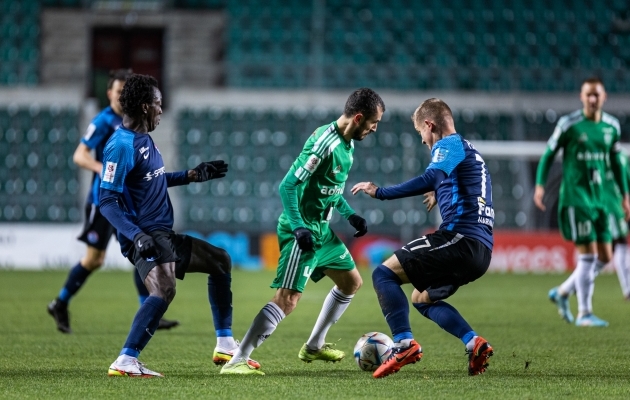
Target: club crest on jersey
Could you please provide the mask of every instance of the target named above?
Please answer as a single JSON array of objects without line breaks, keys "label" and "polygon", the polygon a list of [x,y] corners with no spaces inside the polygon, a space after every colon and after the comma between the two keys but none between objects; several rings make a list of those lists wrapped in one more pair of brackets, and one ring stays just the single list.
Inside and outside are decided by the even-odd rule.
[{"label": "club crest on jersey", "polygon": [[[604,132],[604,140],[606,144],[606,145],[610,145],[610,144],[612,141],[612,128],[605,128],[601,130]],[[611,131],[609,131],[607,133],[607,129]]]},{"label": "club crest on jersey", "polygon": [[117,163],[112,162],[108,161],[105,166],[105,172],[102,178],[103,182],[113,183],[117,167]]},{"label": "club crest on jersey", "polygon": [[448,150],[441,148],[436,148],[434,152],[433,153],[431,161],[434,163],[437,163],[443,161],[446,157]]},{"label": "club crest on jersey", "polygon": [[337,167],[332,170],[331,169],[330,175],[333,176],[334,176],[342,171],[341,165],[338,165]]},{"label": "club crest on jersey", "polygon": [[305,169],[311,173],[312,173],[316,170],[319,165],[321,161],[321,159],[317,156],[313,154],[309,158],[304,166],[304,170]]}]

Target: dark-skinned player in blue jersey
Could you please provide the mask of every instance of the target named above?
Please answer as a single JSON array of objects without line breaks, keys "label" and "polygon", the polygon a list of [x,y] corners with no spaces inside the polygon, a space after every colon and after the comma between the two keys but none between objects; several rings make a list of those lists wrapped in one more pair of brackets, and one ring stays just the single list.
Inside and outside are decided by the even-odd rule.
[{"label": "dark-skinned player in blue jersey", "polygon": [[371,182],[360,182],[351,189],[353,194],[363,191],[375,199],[386,200],[422,195],[429,212],[437,202],[443,222],[436,232],[417,238],[398,250],[372,273],[373,284],[384,316],[391,330],[395,344],[391,356],[372,374],[376,378],[382,378],[398,371],[405,365],[419,361],[422,357],[422,348],[412,335],[409,319],[409,306],[401,285],[410,282],[415,289],[410,297],[414,307],[424,316],[464,342],[469,359],[468,371],[471,376],[484,373],[494,350],[489,343],[475,332],[454,307],[444,301],[456,292],[459,287],[480,278],[488,269],[492,255],[494,215],[490,175],[482,157],[472,144],[456,133],[451,110],[444,101],[433,98],[425,101],[414,112],[412,120],[424,143],[431,149],[431,162],[423,174],[406,182],[391,187],[379,188]]},{"label": "dark-skinned player in blue jersey", "polygon": [[[122,122],[123,112],[118,99],[127,78],[131,75],[132,71],[127,69],[119,69],[110,71],[107,87],[107,95],[110,105],[104,109],[93,119],[76,149],[73,156],[73,161],[80,167],[93,172],[92,184],[86,200],[84,229],[77,239],[87,244],[85,256],[69,271],[67,279],[56,298],[48,304],[47,311],[54,318],[58,330],[63,333],[72,333],[68,309],[69,303],[85,283],[91,274],[99,269],[104,263],[107,247],[111,237],[115,233],[115,229],[100,212],[98,195],[100,189],[103,153],[106,142]],[[149,294],[138,274],[134,271],[134,281],[141,305],[148,298]],[[161,319],[157,329],[169,329],[178,325],[178,321]]]},{"label": "dark-skinned player in blue jersey", "polygon": [[[101,212],[117,230],[122,252],[135,266],[150,295],[137,312],[126,341],[118,358],[110,365],[108,376],[151,377],[163,377],[161,373],[150,370],[137,358],[154,334],[160,320],[175,296],[176,278],[183,279],[186,273],[197,272],[208,274],[208,295],[218,342],[212,358],[216,365],[228,362],[238,345],[232,335],[231,259],[226,251],[201,240],[173,232],[173,210],[167,188],[224,177],[229,167],[223,160],[204,162],[191,170],[170,173],[165,171],[163,159],[149,134],[160,122],[162,96],[155,79],[146,75],[132,75],[125,84],[119,99],[124,113],[122,124],[107,142],[104,152],[100,202]],[[249,360],[251,367],[261,368],[257,362]]]}]

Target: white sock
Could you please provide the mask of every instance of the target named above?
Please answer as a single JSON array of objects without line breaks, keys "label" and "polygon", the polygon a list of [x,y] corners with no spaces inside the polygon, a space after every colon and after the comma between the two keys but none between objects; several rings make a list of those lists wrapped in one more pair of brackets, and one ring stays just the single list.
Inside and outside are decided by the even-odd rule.
[{"label": "white sock", "polygon": [[598,261],[595,254],[583,254],[579,256],[579,260],[574,274],[576,275],[575,280],[576,295],[578,302],[578,315],[583,316],[591,313],[592,309],[592,297],[594,285],[594,272]]},{"label": "white sock", "polygon": [[575,291],[575,286],[576,270],[574,270],[572,274],[559,286],[559,292],[561,296],[566,297],[574,293]]},{"label": "white sock", "polygon": [[275,330],[277,326],[286,316],[284,312],[274,302],[268,302],[256,316],[241,343],[239,347],[235,352],[229,363],[233,364],[239,361],[248,359],[255,348],[259,347]]},{"label": "white sock", "polygon": [[619,281],[624,297],[630,296],[630,272],[628,266],[628,256],[629,246],[626,244],[615,244],[614,251],[613,262]]},{"label": "white sock", "polygon": [[217,337],[217,347],[219,347],[226,350],[231,350],[236,348],[237,346],[235,341],[233,337],[229,336],[231,337]]},{"label": "white sock", "polygon": [[466,345],[466,349],[469,351],[473,351],[474,347],[475,341],[478,336],[474,336]]},{"label": "white sock", "polygon": [[402,348],[404,349],[410,347],[410,343],[412,339],[404,339],[399,342],[394,343],[394,347],[398,348]]},{"label": "white sock", "polygon": [[350,302],[354,295],[347,295],[343,293],[335,286],[330,291],[326,298],[310,337],[306,343],[307,347],[313,350],[316,350],[322,348],[325,342],[326,335],[331,326],[338,320],[350,304]]}]

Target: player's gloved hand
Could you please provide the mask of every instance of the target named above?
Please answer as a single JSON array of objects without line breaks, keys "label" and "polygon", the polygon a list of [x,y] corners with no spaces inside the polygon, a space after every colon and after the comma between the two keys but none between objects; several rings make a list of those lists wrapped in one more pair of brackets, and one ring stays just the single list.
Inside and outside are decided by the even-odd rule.
[{"label": "player's gloved hand", "polygon": [[314,245],[312,234],[309,229],[302,227],[298,227],[293,232],[294,237],[295,237],[299,247],[303,251],[313,251]]},{"label": "player's gloved hand", "polygon": [[222,160],[213,160],[215,161],[203,162],[193,169],[196,173],[196,182],[204,182],[209,180],[221,178],[225,176],[228,169],[228,165]]},{"label": "player's gloved hand", "polygon": [[154,239],[149,235],[145,233],[138,233],[134,238],[134,246],[136,250],[144,259],[148,259],[152,258],[155,259],[159,257],[158,251],[156,247]]},{"label": "player's gloved hand", "polygon": [[348,219],[349,223],[357,230],[354,235],[354,237],[360,237],[366,234],[368,230],[367,225],[367,223],[365,219],[356,214],[352,214]]}]

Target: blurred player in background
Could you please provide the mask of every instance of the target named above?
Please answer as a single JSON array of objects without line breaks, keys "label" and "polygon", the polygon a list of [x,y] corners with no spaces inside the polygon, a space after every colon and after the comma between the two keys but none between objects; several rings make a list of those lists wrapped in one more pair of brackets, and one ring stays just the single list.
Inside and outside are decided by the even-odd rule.
[{"label": "blurred player in background", "polygon": [[[538,166],[534,202],[541,211],[546,209],[543,200],[548,173],[558,150],[563,149],[563,178],[560,190],[558,206],[559,227],[564,238],[573,242],[579,254],[577,265],[571,276],[559,286],[551,289],[548,296],[556,306],[561,317],[571,324],[575,321],[570,310],[568,296],[576,291],[578,305],[577,326],[607,327],[609,323],[593,315],[592,302],[595,275],[612,259],[611,232],[608,215],[614,211],[607,208],[610,201],[620,201],[627,221],[630,214],[630,206],[625,168],[620,157],[620,132],[618,120],[601,110],[606,98],[605,87],[599,78],[593,77],[582,82],[580,97],[583,108],[560,118]],[[620,190],[621,199],[612,191],[607,191],[604,182],[610,169]]]},{"label": "blurred player in background", "polygon": [[165,172],[163,159],[149,134],[160,122],[162,96],[153,77],[142,75],[131,75],[124,86],[119,100],[124,114],[122,124],[109,139],[104,150],[100,202],[101,212],[117,230],[122,253],[134,264],[150,294],[136,314],[126,341],[117,359],[111,365],[108,372],[109,376],[160,377],[164,375],[150,370],[138,361],[138,357],[157,329],[159,322],[175,295],[176,278],[183,279],[186,273],[199,272],[208,274],[208,296],[212,311],[217,340],[213,361],[218,364],[227,362],[238,345],[233,339],[231,330],[232,316],[231,259],[227,252],[204,241],[172,232],[174,211],[166,188],[196,182],[201,182],[224,177],[229,167],[221,160],[204,162],[192,170],[171,173]]},{"label": "blurred player in background", "polygon": [[[125,69],[111,70],[107,87],[107,95],[110,105],[104,109],[93,119],[73,156],[73,161],[80,167],[93,172],[92,184],[86,200],[84,228],[78,239],[87,245],[86,255],[70,271],[67,279],[57,298],[50,303],[47,308],[50,315],[54,318],[59,331],[65,333],[71,333],[68,308],[69,302],[84,284],[89,276],[103,265],[110,237],[115,233],[115,229],[100,212],[98,194],[101,181],[103,150],[108,139],[121,123],[123,113],[118,99],[126,80],[131,74],[131,70]],[[134,280],[138,292],[140,304],[150,295],[134,269]],[[176,326],[179,322],[162,319],[158,328],[167,329]]]},{"label": "blurred player in background", "polygon": [[233,359],[222,368],[221,374],[265,374],[247,364],[247,360],[254,349],[273,333],[281,321],[295,309],[309,277],[316,283],[327,275],[336,284],[327,296],[310,337],[300,350],[297,357],[308,363],[317,360],[337,362],[346,355],[324,341],[328,330],[341,316],[363,283],[347,248],[331,229],[329,223],[335,208],[356,230],[355,237],[363,236],[367,231],[366,221],[355,213],[343,197],[345,184],[353,162],[354,140],[360,141],[375,131],[385,109],[384,101],[372,89],[362,88],[352,93],[346,102],[343,114],[336,121],[316,129],[306,142],[301,153],[293,164],[280,185],[280,194],[284,210],[279,219],[277,233],[281,253],[276,277],[270,287],[277,289],[271,301],[264,306],[255,318]]},{"label": "blurred player in background", "polygon": [[[623,295],[626,300],[630,300],[630,274],[627,236],[628,234],[628,225],[622,205],[623,197],[619,188],[615,181],[613,172],[608,169],[604,183],[604,193],[608,193],[611,195],[604,197],[608,204],[606,206],[609,211],[608,217],[612,240],[613,252],[613,258],[612,262],[617,274]],[[624,169],[628,174],[628,161],[627,157],[624,153],[620,153],[620,159]],[[601,271],[597,270],[596,275]]]},{"label": "blurred player in background", "polygon": [[382,312],[391,330],[395,344],[391,356],[372,374],[376,378],[385,377],[400,370],[404,366],[422,359],[422,348],[412,335],[409,318],[409,305],[401,284],[411,283],[414,287],[411,298],[414,307],[424,316],[463,342],[469,359],[468,371],[471,376],[485,372],[494,349],[487,341],[476,333],[456,309],[444,300],[454,294],[459,287],[476,280],[485,274],[490,264],[492,252],[494,216],[491,179],[483,158],[470,142],[464,139],[456,132],[450,107],[440,99],[433,98],[425,101],[417,108],[412,117],[415,128],[421,136],[422,140],[431,150],[431,162],[423,174],[406,182],[391,187],[379,188],[371,182],[360,182],[351,189],[355,195],[362,191],[374,198],[388,200],[424,194],[428,211],[438,204],[443,222],[436,232],[417,238],[401,248],[372,272],[373,283]]}]

